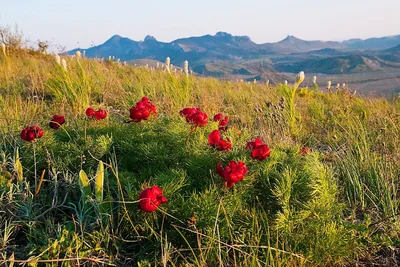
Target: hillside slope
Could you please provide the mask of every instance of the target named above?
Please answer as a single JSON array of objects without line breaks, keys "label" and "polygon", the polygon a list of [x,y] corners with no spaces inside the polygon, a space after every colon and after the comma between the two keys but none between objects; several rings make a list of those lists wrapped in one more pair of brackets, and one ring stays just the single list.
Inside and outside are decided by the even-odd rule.
[{"label": "hillside slope", "polygon": [[[125,66],[116,62],[62,57],[66,62],[66,68],[57,63],[54,57],[33,51],[7,49],[6,56],[0,54],[0,242],[0,266],[16,263],[35,265],[55,264],[90,266],[104,265],[119,266],[321,266],[349,265],[368,266],[399,266],[400,156],[400,100],[367,99],[359,98],[346,89],[322,91],[315,85],[311,88],[226,81],[141,67]],[[64,116],[64,121],[54,115]]]}]

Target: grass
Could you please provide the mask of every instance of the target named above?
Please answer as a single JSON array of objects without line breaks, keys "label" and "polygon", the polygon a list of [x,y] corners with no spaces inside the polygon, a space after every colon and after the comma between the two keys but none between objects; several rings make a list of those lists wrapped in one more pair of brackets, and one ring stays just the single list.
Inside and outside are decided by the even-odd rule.
[{"label": "grass", "polygon": [[[15,50],[0,58],[0,259],[2,266],[24,265],[35,266],[251,266],[361,266],[397,266],[400,247],[399,200],[400,154],[399,103],[380,99],[364,99],[342,92],[331,94],[305,88],[295,91],[291,87],[229,82],[126,66],[111,62],[67,58],[68,71],[56,64],[52,56],[40,54],[27,50]],[[189,125],[179,115],[179,109],[192,106],[201,108],[211,117],[219,111],[230,116],[230,127],[226,134],[234,144],[230,152],[218,152],[207,145],[207,135],[219,125],[213,121],[192,133]],[[232,160],[244,161],[249,170],[243,181],[232,188],[225,188],[215,169],[218,162]],[[152,214],[140,211],[137,198],[142,189],[158,184],[169,201]],[[158,117],[137,124],[124,122],[129,119],[129,108],[144,96],[148,96],[158,109]],[[251,159],[245,143],[259,136],[271,149],[271,157],[261,162]],[[40,125],[45,131],[44,137],[33,143],[22,142],[18,133],[27,125]],[[101,121],[86,120],[85,109],[90,106],[107,110],[108,118]],[[65,115],[66,122],[57,132],[47,126],[53,114]],[[303,146],[311,147],[312,153],[304,156],[298,153]]]}]

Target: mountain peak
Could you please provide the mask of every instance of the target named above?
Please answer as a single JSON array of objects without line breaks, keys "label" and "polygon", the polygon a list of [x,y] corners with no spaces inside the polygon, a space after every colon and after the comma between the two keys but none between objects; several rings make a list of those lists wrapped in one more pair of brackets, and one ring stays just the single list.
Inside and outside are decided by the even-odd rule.
[{"label": "mountain peak", "polygon": [[150,35],[147,35],[144,40],[144,42],[149,41],[157,41],[155,37]]},{"label": "mountain peak", "polygon": [[121,39],[123,37],[117,34],[116,34],[114,35],[108,40],[107,41],[107,42],[112,41],[117,41]]},{"label": "mountain peak", "polygon": [[292,35],[288,35],[285,39],[282,40],[278,43],[287,43],[285,42],[293,43],[298,41],[302,41],[302,40]]},{"label": "mountain peak", "polygon": [[215,35],[215,37],[232,37],[232,35],[226,32],[225,32],[219,31],[221,32],[217,32]]}]

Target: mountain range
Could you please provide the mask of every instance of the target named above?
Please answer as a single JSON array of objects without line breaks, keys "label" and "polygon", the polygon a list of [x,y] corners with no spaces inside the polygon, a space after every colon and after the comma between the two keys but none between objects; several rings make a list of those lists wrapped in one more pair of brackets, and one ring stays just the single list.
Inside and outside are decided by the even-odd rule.
[{"label": "mountain range", "polygon": [[166,57],[170,57],[173,64],[180,67],[185,60],[189,61],[191,69],[198,74],[228,78],[233,77],[242,77],[250,79],[267,79],[271,73],[283,72],[295,73],[302,70],[312,73],[339,74],[369,72],[373,72],[391,69],[400,69],[400,35],[377,38],[372,38],[364,40],[358,39],[353,39],[341,42],[329,41],[306,41],[290,35],[278,42],[272,43],[257,44],[247,36],[234,36],[225,32],[219,32],[214,35],[208,35],[178,39],[171,42],[161,42],[152,36],[146,36],[143,41],[135,41],[115,34],[103,44],[84,49],[79,48],[66,52],[71,55],[84,50],[87,57],[93,58],[97,57],[106,58],[113,56],[129,63],[140,62],[164,62]]}]

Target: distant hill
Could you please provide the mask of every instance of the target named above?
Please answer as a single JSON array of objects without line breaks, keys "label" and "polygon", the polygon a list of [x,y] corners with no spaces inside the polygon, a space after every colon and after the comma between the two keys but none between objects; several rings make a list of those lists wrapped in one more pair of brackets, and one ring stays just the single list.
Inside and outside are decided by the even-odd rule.
[{"label": "distant hill", "polygon": [[382,60],[384,60],[397,63],[400,64],[400,45],[393,47],[392,48],[381,51],[377,54]]},{"label": "distant hill", "polygon": [[364,56],[358,55],[351,55],[349,56],[342,56],[330,58],[316,59],[312,59],[291,64],[279,65],[276,66],[278,69],[287,72],[297,72],[302,71],[314,73],[336,74],[353,73],[368,72],[382,70],[383,68],[380,62],[373,58],[369,58]]},{"label": "distant hill", "polygon": [[306,41],[289,35],[284,39],[276,43],[271,44],[273,51],[277,53],[284,53],[303,52],[307,52],[315,50],[326,49],[330,48],[331,49],[341,49],[345,48],[342,43],[336,42],[311,41]]},{"label": "distant hill", "polygon": [[146,36],[143,41],[136,41],[117,35],[113,36],[103,44],[85,49],[79,48],[66,52],[71,55],[78,51],[86,50],[86,57],[95,57],[106,58],[114,56],[122,61],[145,59],[164,62],[166,57],[170,57],[173,64],[180,67],[185,60],[189,60],[191,69],[200,74],[221,77],[235,75],[261,77],[267,72],[271,74],[278,71],[291,72],[296,72],[301,70],[325,73],[348,73],[381,70],[388,67],[396,67],[398,65],[384,62],[399,62],[400,35],[378,38],[372,38],[364,40],[358,39],[353,39],[342,42],[326,41],[306,41],[290,35],[278,42],[272,43],[258,44],[254,42],[247,36],[234,36],[225,32],[219,32],[214,35],[208,35],[178,39],[171,42],[161,42],[152,36]]},{"label": "distant hill", "polygon": [[400,35],[395,35],[397,36],[390,36],[378,38],[370,38],[365,40],[357,39],[353,39],[342,42],[344,46],[350,49],[377,50],[382,49],[386,49],[400,44]]}]

